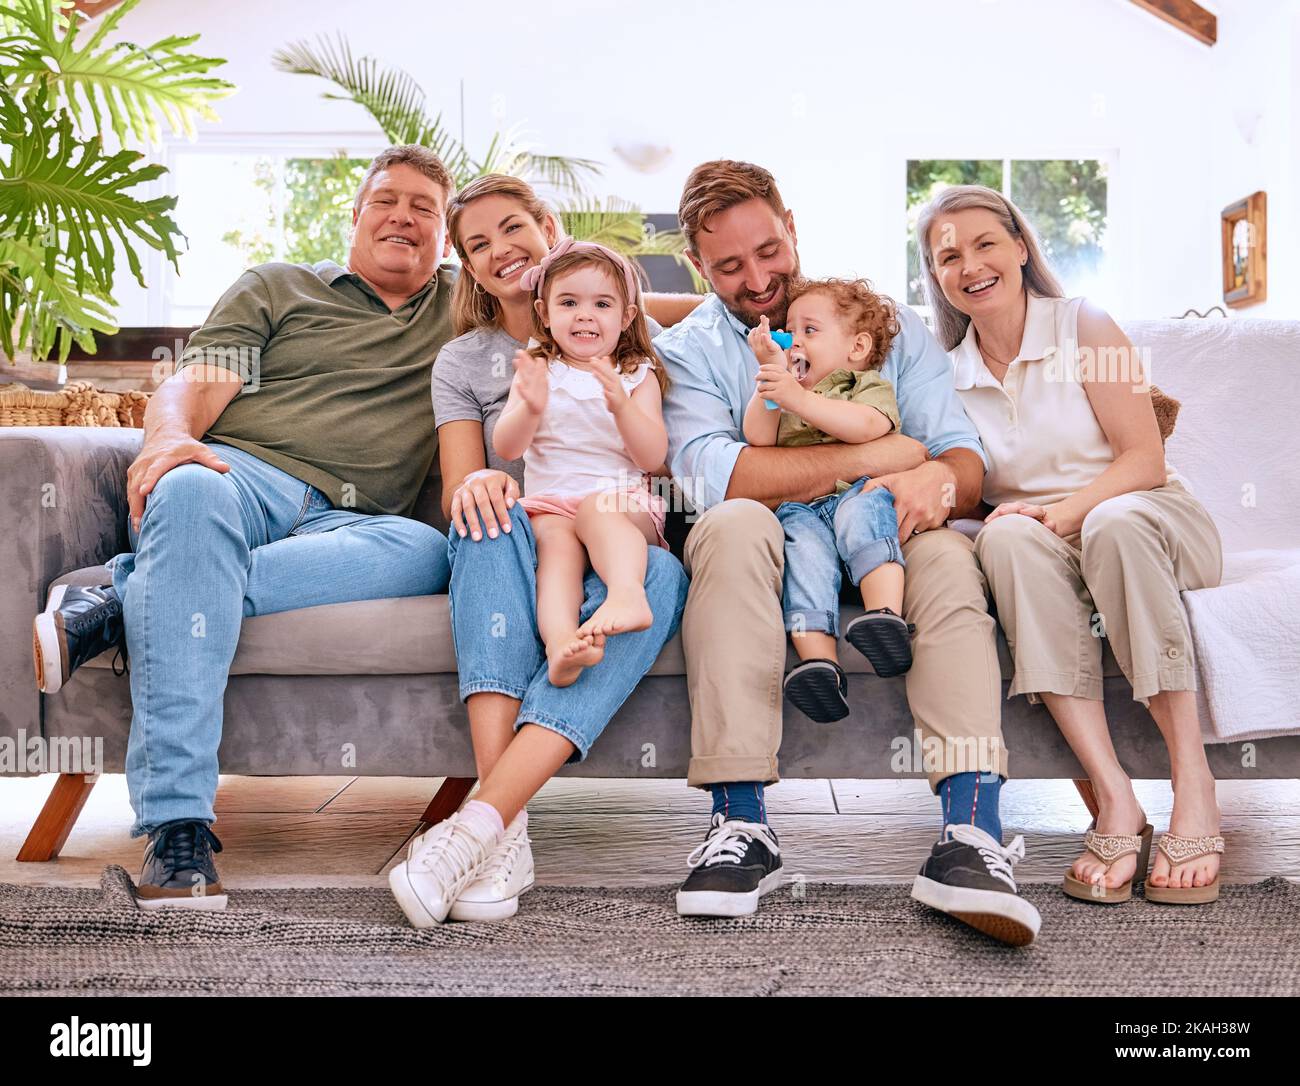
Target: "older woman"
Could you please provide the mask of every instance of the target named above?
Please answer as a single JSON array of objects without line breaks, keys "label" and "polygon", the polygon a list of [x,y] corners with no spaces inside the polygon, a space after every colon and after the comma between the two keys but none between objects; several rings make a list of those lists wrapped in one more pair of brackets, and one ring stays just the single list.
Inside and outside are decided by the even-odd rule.
[{"label": "older woman", "polygon": [[1080,298],[1067,299],[1041,254],[1031,229],[1014,203],[987,187],[961,186],[945,190],[922,212],[917,241],[938,337],[953,358],[956,386],[990,459],[983,497],[992,508],[975,549],[1016,662],[1010,695],[1024,693],[1045,703],[1092,781],[1100,807],[1081,856],[1065,876],[1065,892],[1086,901],[1111,902],[1128,899],[1133,879],[1145,877],[1152,830],[1112,746],[1104,711],[1101,636],[1106,636],[1136,699],[1147,705],[1169,748],[1174,799],[1169,832],[1162,835],[1145,893],[1149,900],[1197,904],[1217,897],[1221,841],[1214,782],[1204,751],[1195,702],[1196,668],[1180,591],[1217,585],[1222,572],[1221,541],[1210,517],[1167,463],[1150,398],[1133,346],[1109,315]]},{"label": "older woman", "polygon": [[[393,873],[390,884],[411,921],[420,926],[444,919],[499,919],[512,915],[533,877],[525,804],[562,765],[582,758],[679,626],[688,581],[680,562],[663,548],[650,547],[644,587],[654,615],[650,628],[608,638],[601,664],[586,669],[571,686],[552,685],[537,625],[536,548],[528,515],[517,502],[523,482],[523,461],[503,461],[495,454],[492,436],[509,394],[515,353],[526,345],[533,328],[532,296],[520,286],[525,270],[538,264],[559,239],[558,221],[524,181],[503,175],[487,175],[468,185],[447,204],[448,231],[463,263],[452,300],[453,338],[439,353],[433,369],[434,412],[439,438],[444,512],[450,520],[451,612],[462,699],[466,702],[480,786],[477,795],[458,815],[432,830]],[[605,600],[605,586],[593,572],[586,573],[581,622]],[[697,299],[650,299],[660,316],[680,317]],[[487,841],[493,850],[486,864],[476,860],[477,841]]]}]

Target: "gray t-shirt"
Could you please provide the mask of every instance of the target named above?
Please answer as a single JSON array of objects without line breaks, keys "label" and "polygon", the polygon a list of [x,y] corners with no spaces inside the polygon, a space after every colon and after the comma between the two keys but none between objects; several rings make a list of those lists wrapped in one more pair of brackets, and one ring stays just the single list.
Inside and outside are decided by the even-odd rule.
[{"label": "gray t-shirt", "polygon": [[[436,428],[453,421],[476,421],[482,423],[487,467],[509,473],[523,489],[523,460],[505,461],[496,454],[493,444],[494,428],[506,403],[514,372],[513,355],[527,345],[498,327],[492,326],[472,330],[446,343],[437,354],[432,373],[432,397]],[[663,329],[654,320],[646,317],[651,339]]]}]

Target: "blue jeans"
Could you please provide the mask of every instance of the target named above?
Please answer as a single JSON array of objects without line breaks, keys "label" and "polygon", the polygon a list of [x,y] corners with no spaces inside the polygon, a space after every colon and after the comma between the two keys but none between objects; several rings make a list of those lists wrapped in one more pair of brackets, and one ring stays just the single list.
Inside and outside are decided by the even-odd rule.
[{"label": "blue jeans", "polygon": [[822,498],[812,503],[784,502],[775,511],[785,533],[785,560],[782,605],[786,629],[839,635],[839,600],[842,566],[846,566],[855,587],[868,574],[887,561],[905,565],[898,538],[898,524],[891,492],[882,487],[864,493],[865,476],[842,494]]},{"label": "blue jeans", "polygon": [[432,527],[410,519],[334,508],[324,493],[239,449],[209,442],[231,469],[224,474],[197,464],[180,465],[162,476],[148,497],[138,536],[132,531],[133,552],[116,556],[108,564],[124,609],[133,709],[126,761],[129,794],[136,818],[130,834],[137,837],[177,818],[213,822],[224,692],[243,617],[348,601],[432,594],[446,591],[450,577],[446,537]]},{"label": "blue jeans", "polygon": [[[532,722],[562,735],[578,749],[570,761],[580,761],[679,627],[687,596],[688,579],[679,560],[661,547],[649,546],[645,588],[654,619],[649,629],[610,636],[601,663],[583,670],[574,684],[559,689],[550,683],[544,645],[537,629],[537,558],[534,534],[527,514],[517,503],[509,512],[511,531],[477,540],[450,532],[451,610],[461,700],[480,692],[497,692],[522,701],[514,727]],[[606,587],[594,571],[587,571],[579,622],[585,621],[606,598]]]}]

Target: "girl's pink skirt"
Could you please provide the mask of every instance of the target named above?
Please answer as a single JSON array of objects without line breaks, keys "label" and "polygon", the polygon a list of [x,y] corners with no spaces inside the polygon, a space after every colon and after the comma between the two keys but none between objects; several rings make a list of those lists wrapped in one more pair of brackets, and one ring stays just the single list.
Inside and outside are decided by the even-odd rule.
[{"label": "girl's pink skirt", "polygon": [[[667,550],[668,544],[664,535],[667,506],[661,495],[651,493],[648,488],[595,492],[603,497],[597,501],[598,508],[626,512],[643,512],[650,515],[656,532],[658,544]],[[591,494],[573,495],[538,494],[519,498],[519,504],[530,514],[554,514],[574,519],[580,505]]]}]

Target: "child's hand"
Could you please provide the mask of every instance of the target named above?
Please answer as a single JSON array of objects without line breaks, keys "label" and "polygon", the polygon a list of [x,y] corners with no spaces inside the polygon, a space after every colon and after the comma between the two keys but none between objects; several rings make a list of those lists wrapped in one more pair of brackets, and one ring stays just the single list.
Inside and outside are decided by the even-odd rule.
[{"label": "child's hand", "polygon": [[620,374],[616,370],[610,356],[600,356],[580,364],[579,368],[586,369],[594,375],[601,385],[607,407],[611,413],[616,416],[626,407],[630,400]]},{"label": "child's hand", "polygon": [[781,364],[761,364],[756,379],[757,395],[776,404],[786,411],[797,414],[800,402],[807,392],[795,377],[782,362]]},{"label": "child's hand", "polygon": [[544,359],[539,358],[522,349],[516,352],[514,363],[516,372],[515,385],[520,398],[532,414],[540,414],[544,411],[549,395],[548,364]]},{"label": "child's hand", "polygon": [[785,351],[771,338],[769,320],[765,315],[760,318],[760,324],[748,332],[747,340],[760,365],[779,365],[786,368],[788,364]]}]

